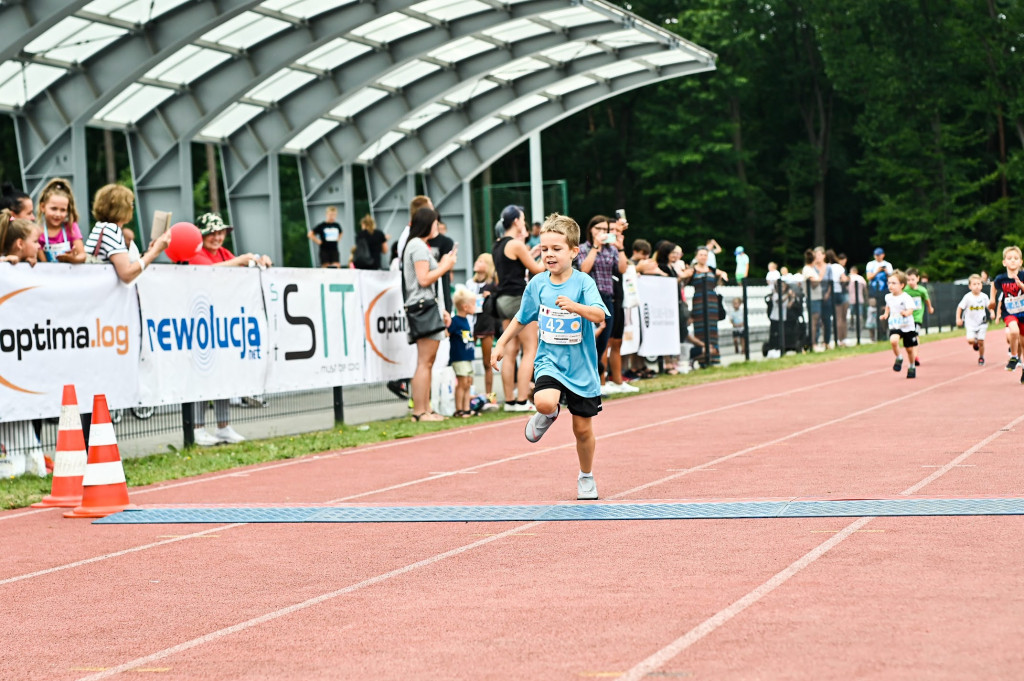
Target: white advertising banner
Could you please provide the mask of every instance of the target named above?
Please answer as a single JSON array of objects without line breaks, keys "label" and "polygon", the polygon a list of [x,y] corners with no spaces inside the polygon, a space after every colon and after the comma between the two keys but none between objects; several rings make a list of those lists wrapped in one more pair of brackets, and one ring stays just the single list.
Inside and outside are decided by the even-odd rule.
[{"label": "white advertising banner", "polygon": [[59,416],[63,385],[74,384],[82,410],[91,410],[92,395],[104,394],[111,409],[138,405],[139,307],[135,287],[122,284],[110,265],[67,265],[55,263],[34,267],[24,264],[0,266],[0,420],[8,421]]},{"label": "white advertising banner", "polygon": [[641,302],[639,313],[641,329],[641,338],[638,354],[647,357],[669,355],[678,355],[680,351],[679,331],[678,286],[674,277],[640,276],[638,285]]},{"label": "white advertising banner", "polygon": [[416,347],[407,343],[407,326],[398,272],[384,271],[360,271],[360,286],[366,342],[364,381],[369,382],[412,377],[416,366]]},{"label": "white advertising banner", "polygon": [[622,356],[636,354],[640,346],[640,307],[630,307],[624,309],[624,324],[623,335],[620,352]]},{"label": "white advertising banner", "polygon": [[365,339],[358,271],[349,269],[319,269],[271,268],[260,273],[268,320],[268,335],[269,361],[266,390],[271,393],[312,388],[359,384],[365,382]]},{"label": "white advertising banner", "polygon": [[264,393],[268,351],[266,322],[259,276],[246,268],[156,265],[149,268],[137,281],[141,309],[140,402],[147,405],[169,404]]}]

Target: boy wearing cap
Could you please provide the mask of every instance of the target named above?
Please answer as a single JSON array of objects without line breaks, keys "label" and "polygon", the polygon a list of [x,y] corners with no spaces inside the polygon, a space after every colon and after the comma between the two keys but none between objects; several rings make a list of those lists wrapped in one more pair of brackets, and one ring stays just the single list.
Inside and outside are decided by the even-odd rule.
[{"label": "boy wearing cap", "polygon": [[748,276],[749,268],[749,257],[745,252],[743,246],[737,246],[734,251],[736,262],[735,277],[737,285],[740,285],[744,279]]},{"label": "boy wearing cap", "polygon": [[233,227],[226,225],[220,215],[213,213],[204,213],[197,218],[196,224],[203,238],[203,246],[196,255],[187,262],[192,265],[233,266],[256,266],[269,267],[272,263],[269,257],[248,253],[236,256],[229,250],[223,247],[224,240],[229,232],[233,231]]},{"label": "boy wearing cap", "polygon": [[[885,252],[883,248],[877,246],[874,250],[874,259],[868,263],[865,270],[869,296],[876,301],[876,310],[884,309],[884,299],[888,291],[888,278],[893,272],[893,267],[885,258]],[[878,325],[879,331],[881,331],[881,325]]]}]

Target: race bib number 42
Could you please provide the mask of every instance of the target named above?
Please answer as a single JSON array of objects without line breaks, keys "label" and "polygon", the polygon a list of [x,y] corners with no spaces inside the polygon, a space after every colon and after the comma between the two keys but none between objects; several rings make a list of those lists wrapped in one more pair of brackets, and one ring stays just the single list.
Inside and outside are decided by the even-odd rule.
[{"label": "race bib number 42", "polygon": [[557,308],[552,308],[540,305],[538,317],[540,340],[546,343],[558,345],[567,345],[578,344],[582,342],[583,320],[579,315]]}]

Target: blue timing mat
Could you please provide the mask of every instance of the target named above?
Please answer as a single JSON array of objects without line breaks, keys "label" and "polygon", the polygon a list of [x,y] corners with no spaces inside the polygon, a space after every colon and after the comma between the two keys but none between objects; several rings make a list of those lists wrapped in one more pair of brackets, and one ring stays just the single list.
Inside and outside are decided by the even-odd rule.
[{"label": "blue timing mat", "polygon": [[812,501],[690,502],[628,503],[587,503],[555,505],[355,507],[277,507],[146,508],[125,511],[96,520],[95,524],[283,523],[477,522],[615,520],[780,518],[898,516],[949,516],[1024,515],[1024,498],[983,499],[908,499]]}]

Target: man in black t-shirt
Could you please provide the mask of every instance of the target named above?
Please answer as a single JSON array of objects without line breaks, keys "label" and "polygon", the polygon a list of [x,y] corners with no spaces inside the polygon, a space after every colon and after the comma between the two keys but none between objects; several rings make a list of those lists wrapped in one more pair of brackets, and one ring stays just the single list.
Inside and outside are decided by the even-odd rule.
[{"label": "man in black t-shirt", "polygon": [[308,232],[307,237],[319,246],[319,251],[321,267],[330,267],[341,268],[338,245],[342,235],[342,227],[337,221],[337,208],[333,206],[327,206],[325,216],[325,221],[316,226]]},{"label": "man in black t-shirt", "polygon": [[[438,235],[434,238],[430,240],[429,245],[435,258],[439,261],[441,257],[453,250],[454,246],[454,242],[446,233],[447,229],[446,224],[438,220]],[[442,275],[440,282],[441,291],[443,295],[445,309],[454,314],[454,309],[451,294],[451,272],[449,271]]]}]

